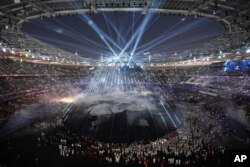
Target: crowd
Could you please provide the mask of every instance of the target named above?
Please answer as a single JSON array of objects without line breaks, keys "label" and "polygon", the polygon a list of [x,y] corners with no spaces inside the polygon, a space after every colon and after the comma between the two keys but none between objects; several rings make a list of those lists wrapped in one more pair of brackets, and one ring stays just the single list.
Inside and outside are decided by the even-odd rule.
[{"label": "crowd", "polygon": [[[217,120],[211,118],[213,115],[201,113],[201,114],[189,112],[185,113],[185,120],[184,127],[177,131],[174,131],[154,141],[147,142],[143,141],[136,141],[132,143],[106,143],[99,141],[96,139],[78,135],[72,132],[62,124],[59,125],[57,130],[48,134],[42,133],[37,139],[39,147],[45,147],[49,145],[54,145],[58,150],[58,154],[64,158],[77,157],[81,157],[88,160],[93,160],[97,165],[104,166],[183,166],[207,166],[215,163],[218,164],[222,164],[226,155],[224,154],[225,148],[221,145],[216,144],[214,137],[215,133],[213,128],[218,124]],[[221,117],[218,114],[217,118]]]},{"label": "crowd", "polygon": [[14,60],[6,58],[1,58],[1,55],[0,58],[0,76],[8,74],[17,74],[21,75],[30,74],[37,75],[41,74],[52,75],[68,75],[85,74],[89,72],[88,69],[89,68],[77,66],[70,66],[60,65],[46,64],[32,63],[23,61],[21,62],[17,60]]},{"label": "crowd", "polygon": [[90,71],[83,67],[79,67],[67,66],[44,64],[40,64],[25,62],[16,61],[9,59],[0,57],[0,108],[1,112],[0,117],[0,122],[6,119],[15,111],[19,110],[28,106],[29,105],[37,102],[46,95],[47,96],[54,92],[60,92],[62,96],[66,93],[61,91],[63,90],[66,91],[68,87],[66,86],[68,85],[77,83],[84,78],[92,75],[92,71]]},{"label": "crowd", "polygon": [[[161,167],[166,166],[209,166],[214,163],[221,167],[225,161],[226,155],[226,147],[215,136],[223,138],[220,134],[225,132],[222,125],[227,122],[226,118],[226,114],[220,106],[215,104],[219,103],[220,97],[215,97],[193,91],[197,89],[197,82],[201,85],[206,81],[206,87],[221,89],[226,86],[220,85],[226,81],[229,87],[239,87],[238,79],[243,82],[249,78],[233,77],[219,77],[215,76],[208,78],[203,78],[198,75],[205,75],[208,69],[204,67],[185,69],[148,71],[145,73],[127,74],[142,78],[146,82],[151,82],[155,78],[162,83],[167,83],[171,90],[168,94],[173,93],[171,97],[177,107],[182,110],[184,118],[184,123],[183,127],[164,136],[153,141],[136,141],[132,143],[105,143],[97,139],[79,135],[72,132],[64,125],[62,119],[58,118],[53,122],[46,125],[52,132],[42,132],[36,139],[38,148],[55,147],[59,155],[63,158],[79,157],[95,163],[99,166],[157,166]],[[84,74],[91,75],[93,74],[85,69],[79,69],[72,67],[56,66],[43,64],[36,64],[24,62],[16,62],[12,60],[2,59],[0,66],[0,74],[1,78],[0,97],[1,103],[0,108],[1,112],[0,117],[3,120],[19,108],[25,107],[35,102],[40,94],[32,94],[40,91],[59,92],[66,89],[65,84],[70,83],[78,83]],[[231,127],[227,126],[227,133],[231,133]],[[189,81],[189,84],[179,84],[183,81]],[[244,88],[248,89],[247,81]],[[11,74],[17,74],[20,76],[11,76]],[[32,74],[28,77],[22,74]],[[215,71],[217,67],[209,69]],[[38,162],[40,158],[35,158]],[[40,74],[49,75],[49,77]],[[60,87],[61,83],[65,85]]]}]

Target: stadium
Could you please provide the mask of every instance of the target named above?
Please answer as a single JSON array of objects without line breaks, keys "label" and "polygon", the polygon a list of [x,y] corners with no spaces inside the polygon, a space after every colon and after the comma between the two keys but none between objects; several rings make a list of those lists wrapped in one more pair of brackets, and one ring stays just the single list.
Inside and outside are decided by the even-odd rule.
[{"label": "stadium", "polygon": [[250,0],[0,0],[0,7],[0,166],[7,167],[51,166],[56,167],[81,166],[135,166],[139,167],[198,166],[204,167],[215,166],[248,166],[250,155],[250,10]]}]

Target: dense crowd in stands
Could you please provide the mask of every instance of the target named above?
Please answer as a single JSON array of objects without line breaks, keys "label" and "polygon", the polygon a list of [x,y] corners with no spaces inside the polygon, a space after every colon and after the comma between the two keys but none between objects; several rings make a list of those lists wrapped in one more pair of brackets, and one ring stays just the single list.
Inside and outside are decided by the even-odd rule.
[{"label": "dense crowd in stands", "polygon": [[0,76],[4,74],[35,74],[40,75],[38,74],[55,75],[69,75],[84,74],[89,71],[87,69],[87,68],[75,66],[68,66],[58,65],[42,64],[26,62],[25,61],[21,62],[16,60],[6,59],[1,58],[0,65]]},{"label": "dense crowd in stands", "polygon": [[0,117],[0,121],[5,119],[15,111],[24,108],[30,104],[34,103],[39,101],[39,97],[49,92],[61,92],[63,96],[62,90],[67,90],[67,85],[76,83],[80,80],[91,75],[91,71],[83,67],[64,66],[58,65],[43,64],[39,64],[33,63],[16,61],[9,59],[0,58],[0,108],[1,112]]}]

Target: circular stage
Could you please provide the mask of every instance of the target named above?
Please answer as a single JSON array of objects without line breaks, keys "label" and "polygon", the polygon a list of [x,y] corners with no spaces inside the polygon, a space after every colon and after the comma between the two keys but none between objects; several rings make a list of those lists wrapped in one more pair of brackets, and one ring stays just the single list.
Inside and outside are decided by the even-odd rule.
[{"label": "circular stage", "polygon": [[78,99],[64,120],[66,125],[73,131],[81,135],[95,138],[105,142],[125,142],[129,143],[135,141],[143,140],[146,141],[155,139],[164,135],[167,133],[176,129],[182,124],[181,119],[181,114],[175,110],[160,96],[149,92],[117,92],[115,93],[95,94],[89,95],[82,99]]}]

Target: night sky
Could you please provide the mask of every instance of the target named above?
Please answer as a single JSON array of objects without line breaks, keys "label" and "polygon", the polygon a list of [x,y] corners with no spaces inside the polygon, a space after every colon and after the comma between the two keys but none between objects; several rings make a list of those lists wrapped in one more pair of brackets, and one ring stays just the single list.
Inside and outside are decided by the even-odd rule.
[{"label": "night sky", "polygon": [[[111,48],[113,48],[115,52],[119,54],[122,48],[124,48],[127,43],[135,33],[136,31],[143,32],[138,45],[135,51],[135,58],[138,58],[147,52],[154,53],[167,53],[165,56],[172,54],[176,51],[179,52],[201,46],[203,43],[215,38],[222,34],[224,31],[224,27],[221,23],[214,20],[203,17],[196,18],[193,16],[172,16],[168,15],[152,14],[152,17],[138,13],[130,12],[105,12],[107,13],[90,14],[80,14],[72,16],[59,16],[51,18],[40,19],[35,19],[23,26],[23,31],[29,35],[35,38],[53,45],[67,51],[74,53],[77,51],[80,56],[88,58],[100,58],[102,54],[112,55],[112,53],[107,45],[101,38],[105,38]],[[125,52],[130,54],[135,42],[138,37],[137,36]],[[149,20],[145,27],[141,27],[144,19],[147,19],[148,16]],[[98,28],[94,30],[93,25]],[[112,40],[107,40],[108,38]]]}]

